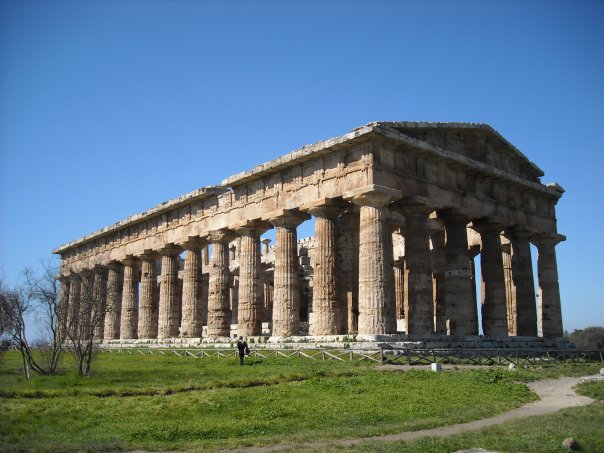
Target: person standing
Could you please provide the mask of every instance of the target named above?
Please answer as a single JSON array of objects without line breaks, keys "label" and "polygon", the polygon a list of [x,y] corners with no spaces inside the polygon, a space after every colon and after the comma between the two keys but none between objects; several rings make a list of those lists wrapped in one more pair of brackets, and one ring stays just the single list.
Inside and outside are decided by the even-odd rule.
[{"label": "person standing", "polygon": [[239,358],[239,361],[240,365],[244,365],[244,359],[245,355],[249,354],[249,348],[247,342],[242,338],[244,337],[240,336],[237,342],[237,346]]}]

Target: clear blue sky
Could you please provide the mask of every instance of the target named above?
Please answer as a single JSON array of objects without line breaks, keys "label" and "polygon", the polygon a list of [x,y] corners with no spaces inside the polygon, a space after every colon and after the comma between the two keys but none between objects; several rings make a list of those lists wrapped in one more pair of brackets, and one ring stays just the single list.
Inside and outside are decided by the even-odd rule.
[{"label": "clear blue sky", "polygon": [[217,184],[224,178],[307,144],[340,134],[373,120],[467,121],[489,123],[545,171],[543,182],[559,182],[567,191],[558,206],[559,231],[569,237],[557,250],[566,330],[604,324],[604,218],[602,197],[604,105],[604,2],[572,1],[244,1],[5,1],[0,0],[0,264],[8,281],[15,282],[21,269],[49,256],[54,247],[204,185]]}]

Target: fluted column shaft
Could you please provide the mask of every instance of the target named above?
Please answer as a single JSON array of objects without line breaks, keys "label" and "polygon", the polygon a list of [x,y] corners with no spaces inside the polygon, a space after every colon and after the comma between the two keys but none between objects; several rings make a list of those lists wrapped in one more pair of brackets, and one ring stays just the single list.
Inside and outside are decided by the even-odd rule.
[{"label": "fluted column shaft", "polygon": [[136,260],[132,259],[127,259],[121,262],[124,266],[122,297],[122,306],[120,324],[120,339],[134,339],[138,338],[137,330],[138,326],[138,304],[139,300],[138,287],[138,280]]},{"label": "fluted column shaft", "polygon": [[75,274],[70,277],[69,302],[69,306],[67,320],[68,331],[74,336],[79,328],[80,323],[79,314],[81,302],[81,277]]},{"label": "fluted column shaft", "polygon": [[232,235],[220,231],[210,233],[209,239],[212,247],[211,258],[209,266],[208,322],[207,333],[210,338],[225,337],[229,337],[230,333],[231,311],[229,297],[229,264],[228,243]]},{"label": "fluted column shaft", "polygon": [[500,232],[503,228],[499,225],[490,223],[479,223],[475,222],[474,229],[480,233],[482,245],[481,252],[482,298],[482,326],[484,335],[508,336],[505,280]]},{"label": "fluted column shaft", "polygon": [[433,289],[434,321],[434,330],[436,334],[442,335],[447,333],[446,298],[446,283],[445,279],[446,265],[446,257],[445,234],[445,230],[430,230],[430,239],[432,244],[431,257],[432,255]]},{"label": "fluted column shaft", "polygon": [[122,278],[121,266],[116,263],[111,263],[107,266],[108,270],[106,309],[104,333],[104,339],[107,340],[119,339],[120,329],[121,307],[122,297],[122,287],[123,283]]},{"label": "fluted column shaft", "polygon": [[161,267],[161,277],[158,322],[158,338],[172,338],[177,337],[179,333],[180,309],[179,299],[178,276],[178,255],[181,250],[173,246],[168,246],[158,252],[162,255]]},{"label": "fluted column shaft", "polygon": [[455,336],[474,335],[478,333],[478,321],[476,315],[474,292],[472,288],[473,283],[467,236],[467,228],[468,220],[465,216],[447,212],[442,212],[438,215],[444,220],[446,232],[446,257],[447,269],[445,273],[446,287],[446,310],[448,322],[448,330],[450,334]]},{"label": "fluted column shaft", "polygon": [[392,247],[392,238],[390,229],[386,222],[384,205],[388,200],[370,196],[363,196],[353,200],[360,205],[359,257],[359,335],[376,334],[396,333],[396,317],[393,296]]},{"label": "fluted column shaft", "polygon": [[97,266],[94,270],[94,298],[97,302],[97,309],[94,315],[94,339],[102,340],[104,336],[104,327],[106,312],[107,272],[103,267]]},{"label": "fluted column shaft", "polygon": [[182,319],[180,333],[182,337],[202,337],[202,326],[203,308],[201,294],[201,277],[202,273],[201,264],[201,241],[189,241],[181,245],[186,249],[185,256],[183,279],[182,310]]},{"label": "fluted column shaft", "polygon": [[62,338],[64,336],[65,330],[68,326],[69,312],[69,305],[70,283],[70,278],[63,275],[59,277],[60,284],[59,297],[58,328]]},{"label": "fluted column shaft", "polygon": [[512,290],[512,319],[511,334],[518,336],[537,336],[537,320],[534,281],[529,238],[531,234],[524,231],[512,230],[506,232],[511,242],[512,258],[512,279],[513,283]]},{"label": "fluted column shaft", "polygon": [[425,206],[415,205],[403,208],[406,221],[405,234],[405,254],[407,271],[406,280],[407,294],[405,312],[407,335],[428,335],[434,333],[433,300],[433,290],[431,260],[429,244],[429,230],[428,219],[431,209]]},{"label": "fluted column shaft", "polygon": [[97,300],[95,299],[94,286],[94,276],[93,272],[89,270],[82,271],[80,296],[79,319],[80,339],[89,339],[93,334],[91,327],[91,318],[97,307]]},{"label": "fluted column shaft", "polygon": [[358,322],[359,310],[358,306],[359,274],[359,231],[360,219],[359,214],[356,210],[350,209],[338,216],[338,255],[339,259],[337,264],[338,276],[338,290],[341,310],[343,317],[341,324],[345,332],[351,333],[358,332]]},{"label": "fluted column shaft", "polygon": [[543,338],[557,338],[563,336],[563,332],[560,295],[555,247],[560,242],[560,237],[541,237],[534,241],[538,249],[538,264],[539,298],[539,329]]},{"label": "fluted column shaft", "polygon": [[273,328],[272,335],[280,337],[295,336],[300,335],[300,289],[298,279],[297,232],[296,228],[306,217],[299,215],[285,215],[271,219],[271,223],[276,226],[276,239],[274,251],[275,256],[274,271],[273,305],[272,324]]},{"label": "fluted column shaft", "polygon": [[341,210],[327,206],[321,206],[308,210],[315,218],[315,238],[313,280],[313,316],[310,331],[311,335],[331,335],[338,334],[339,321],[342,317],[337,291],[337,252],[336,221],[337,213]]},{"label": "fluted column shaft", "polygon": [[238,303],[238,334],[244,336],[257,336],[262,334],[263,288],[261,278],[261,265],[260,236],[266,228],[246,227],[238,228],[237,231],[241,236],[240,241]]},{"label": "fluted column shaft", "polygon": [[396,313],[396,319],[404,319],[404,262],[404,257],[394,262],[393,268],[394,280],[394,293]]},{"label": "fluted column shaft", "polygon": [[149,339],[157,338],[158,330],[158,304],[155,296],[157,283],[154,267],[154,256],[147,254],[139,257],[142,261],[141,268],[141,277],[140,300],[138,327],[138,338]]}]

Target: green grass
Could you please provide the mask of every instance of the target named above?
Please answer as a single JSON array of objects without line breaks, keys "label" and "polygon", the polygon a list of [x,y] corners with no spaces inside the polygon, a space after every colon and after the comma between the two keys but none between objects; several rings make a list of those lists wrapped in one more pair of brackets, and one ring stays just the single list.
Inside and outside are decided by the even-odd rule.
[{"label": "green grass", "polygon": [[591,453],[604,453],[604,383],[587,383],[579,386],[578,393],[588,396],[600,401],[588,406],[566,409],[552,415],[540,416],[515,420],[493,427],[474,432],[470,432],[443,438],[425,438],[411,442],[395,442],[365,441],[353,447],[349,446],[326,445],[318,449],[295,447],[292,451],[313,452],[317,451],[334,453],[345,451],[364,452],[421,453],[446,453],[464,449],[479,448],[503,452],[518,452],[559,453],[564,451],[561,447],[562,442],[566,437],[571,437],[578,441],[581,451]]},{"label": "green grass", "polygon": [[22,449],[47,451],[143,449],[154,450],[189,449],[206,449],[347,437],[367,436],[441,426],[490,416],[532,400],[536,397],[524,386],[514,382],[517,378],[532,379],[530,372],[526,375],[501,369],[478,371],[434,373],[424,371],[386,372],[356,363],[325,362],[302,359],[253,359],[241,368],[234,359],[199,359],[170,356],[132,356],[103,353],[99,357],[93,377],[83,378],[65,370],[57,376],[35,376],[29,383],[19,376],[17,355],[8,353],[0,370],[0,382],[4,395],[0,401],[0,450]]}]

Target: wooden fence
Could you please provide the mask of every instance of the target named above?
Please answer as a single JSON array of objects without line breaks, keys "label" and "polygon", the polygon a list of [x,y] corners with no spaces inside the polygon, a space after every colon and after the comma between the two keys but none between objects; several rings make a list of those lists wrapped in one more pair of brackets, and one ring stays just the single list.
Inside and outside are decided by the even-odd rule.
[{"label": "wooden fence", "polygon": [[[251,349],[249,357],[253,357],[265,359],[273,357],[295,358],[305,358],[310,360],[353,361],[362,361],[383,364],[428,365],[432,363],[452,364],[493,365],[505,366],[512,363],[517,366],[524,365],[538,365],[560,363],[571,363],[604,362],[603,351],[559,350],[515,349],[403,349],[391,347],[383,347],[379,349],[366,350],[358,349]],[[209,349],[153,348],[122,348],[112,349],[108,348],[102,351],[114,354],[145,355],[173,355],[181,357],[202,358],[237,358],[237,349]]]}]

